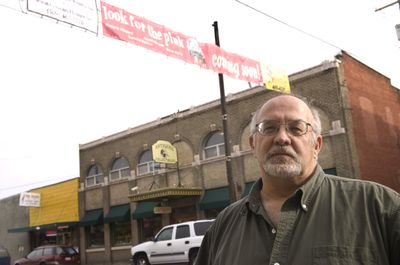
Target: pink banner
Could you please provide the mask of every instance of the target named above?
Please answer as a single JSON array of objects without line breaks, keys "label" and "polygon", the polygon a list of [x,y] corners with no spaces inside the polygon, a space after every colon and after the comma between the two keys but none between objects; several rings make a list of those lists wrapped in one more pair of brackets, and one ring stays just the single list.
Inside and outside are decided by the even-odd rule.
[{"label": "pink banner", "polygon": [[196,39],[171,30],[161,25],[154,23],[143,18],[132,14],[120,8],[101,2],[103,34],[108,37],[131,43],[184,61],[188,63],[195,64],[207,69],[238,79],[259,84],[264,83],[260,69],[260,63],[236,54],[226,52],[217,46],[203,43],[199,43]]}]

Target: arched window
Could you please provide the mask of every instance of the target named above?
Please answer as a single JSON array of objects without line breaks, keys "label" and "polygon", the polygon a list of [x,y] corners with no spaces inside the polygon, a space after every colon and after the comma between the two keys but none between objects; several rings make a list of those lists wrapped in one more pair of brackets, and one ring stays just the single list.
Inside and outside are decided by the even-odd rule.
[{"label": "arched window", "polygon": [[137,166],[137,175],[142,175],[154,172],[155,168],[159,166],[159,164],[153,161],[152,154],[153,153],[149,150],[146,150],[141,154],[138,165]]},{"label": "arched window", "polygon": [[97,165],[92,165],[89,169],[88,174],[86,178],[86,186],[88,187],[92,186],[97,185],[104,182],[103,172],[99,166]]},{"label": "arched window", "polygon": [[221,156],[225,155],[224,136],[222,132],[218,131],[219,132],[214,132],[208,139],[205,144],[203,151],[203,155],[205,159],[211,158],[214,157]]},{"label": "arched window", "polygon": [[124,178],[126,178],[130,176],[130,170],[128,162],[125,158],[121,157],[122,158],[117,158],[113,163],[110,173],[110,181],[113,181],[118,180]]}]

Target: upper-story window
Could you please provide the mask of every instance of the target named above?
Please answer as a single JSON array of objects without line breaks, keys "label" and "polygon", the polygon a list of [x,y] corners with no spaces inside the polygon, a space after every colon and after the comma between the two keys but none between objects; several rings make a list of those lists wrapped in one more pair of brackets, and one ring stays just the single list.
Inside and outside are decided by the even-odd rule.
[{"label": "upper-story window", "polygon": [[149,173],[154,172],[156,167],[158,167],[159,164],[153,161],[152,154],[153,153],[149,150],[146,150],[141,154],[138,165],[137,166],[137,175],[141,175]]},{"label": "upper-story window", "polygon": [[93,186],[104,182],[103,172],[99,166],[97,165],[92,165],[89,170],[86,179],[86,186]]},{"label": "upper-story window", "polygon": [[208,139],[205,144],[203,151],[204,157],[206,159],[214,157],[221,156],[225,155],[224,136],[222,132],[218,131],[219,132],[214,132]]},{"label": "upper-story window", "polygon": [[122,158],[117,158],[113,163],[110,173],[110,181],[113,181],[129,177],[130,175],[130,170],[128,162],[125,158],[121,157]]}]

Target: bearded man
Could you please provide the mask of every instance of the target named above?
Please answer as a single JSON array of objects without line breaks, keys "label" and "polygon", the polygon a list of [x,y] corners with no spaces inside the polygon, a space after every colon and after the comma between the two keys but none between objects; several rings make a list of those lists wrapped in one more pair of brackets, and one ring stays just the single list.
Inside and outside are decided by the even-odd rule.
[{"label": "bearded man", "polygon": [[400,263],[400,195],[387,187],[376,183],[339,177],[325,174],[318,163],[318,155],[322,147],[321,124],[318,112],[301,99],[291,95],[280,95],[267,101],[254,115],[251,122],[250,145],[260,168],[261,177],[253,186],[248,196],[234,203],[223,210],[205,235],[195,263],[197,265],[250,265],[265,264],[278,265],[301,264],[368,264],[396,265]]}]

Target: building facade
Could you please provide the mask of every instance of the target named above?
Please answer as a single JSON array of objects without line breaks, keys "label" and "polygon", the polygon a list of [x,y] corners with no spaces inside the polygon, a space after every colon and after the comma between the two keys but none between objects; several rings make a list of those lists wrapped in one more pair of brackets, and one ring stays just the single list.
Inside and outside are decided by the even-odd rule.
[{"label": "building facade", "polygon": [[27,232],[18,232],[10,233],[9,229],[29,226],[29,209],[25,207],[19,207],[19,194],[12,196],[0,200],[0,245],[4,246],[8,251],[12,262],[13,261],[24,256],[29,252],[31,247],[29,235]]},{"label": "building facade", "polygon": [[51,244],[59,244],[79,247],[79,223],[78,198],[79,178],[73,179],[42,187],[29,191],[29,193],[40,195],[39,205],[32,207],[20,206],[20,194],[14,196],[0,201],[1,209],[1,218],[3,226],[7,233],[1,235],[1,239],[6,241],[5,246],[9,248],[13,260],[23,257],[35,248],[42,245]]},{"label": "building facade", "polygon": [[[79,206],[81,219],[80,238],[81,260],[83,264],[108,263],[125,263],[130,258],[130,246],[149,239],[164,225],[195,219],[214,218],[229,202],[228,177],[232,179],[235,199],[239,199],[248,193],[252,183],[259,178],[258,165],[253,157],[249,144],[249,125],[253,112],[264,102],[280,92],[267,90],[263,87],[254,87],[226,97],[226,104],[229,146],[231,150],[229,157],[233,175],[227,176],[225,149],[219,100],[212,101],[109,136],[79,146],[80,172]],[[318,161],[326,172],[346,177],[373,180],[377,181],[399,191],[399,173],[400,167],[399,140],[400,108],[398,90],[390,85],[390,80],[342,51],[333,61],[327,61],[315,67],[294,74],[289,77],[292,92],[307,98],[319,110],[322,124],[323,146]],[[161,164],[152,160],[152,145],[159,140],[169,141],[177,150],[178,164]],[[374,154],[370,152],[371,146],[380,150]],[[375,125],[371,125],[371,120],[375,120]]]}]

